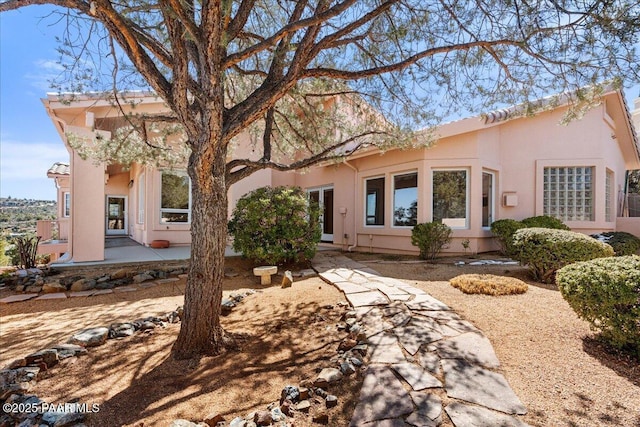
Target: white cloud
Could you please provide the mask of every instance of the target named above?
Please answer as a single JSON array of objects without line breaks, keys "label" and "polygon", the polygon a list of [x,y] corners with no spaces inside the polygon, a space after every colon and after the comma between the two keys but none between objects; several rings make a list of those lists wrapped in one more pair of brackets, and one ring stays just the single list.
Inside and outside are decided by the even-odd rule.
[{"label": "white cloud", "polygon": [[41,59],[34,62],[34,68],[31,72],[24,75],[25,79],[30,82],[30,85],[38,89],[39,91],[46,92],[51,90],[51,81],[59,77],[65,68],[56,61],[47,59]]},{"label": "white cloud", "polygon": [[46,171],[57,161],[68,162],[69,156],[62,142],[52,143],[26,143],[14,140],[3,139],[0,146],[0,180],[1,184],[0,193],[4,196],[54,199],[55,193],[53,181],[46,176]]}]

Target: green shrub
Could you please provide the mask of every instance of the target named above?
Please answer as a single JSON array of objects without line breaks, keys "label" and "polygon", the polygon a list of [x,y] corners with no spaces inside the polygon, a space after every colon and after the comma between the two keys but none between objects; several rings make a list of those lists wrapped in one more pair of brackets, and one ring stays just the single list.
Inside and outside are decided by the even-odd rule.
[{"label": "green shrub", "polygon": [[560,220],[554,217],[543,215],[539,216],[536,216],[523,219],[521,222],[526,228],[541,228],[556,229],[565,230],[569,231],[571,229]]},{"label": "green shrub", "polygon": [[513,236],[516,231],[524,227],[524,225],[519,221],[511,219],[503,219],[492,222],[490,229],[496,238],[500,246],[501,254],[512,256],[513,252]]},{"label": "green shrub", "polygon": [[528,266],[535,280],[545,283],[553,283],[554,275],[557,270],[571,263],[615,255],[613,249],[607,244],[580,233],[570,231],[541,228],[524,228],[515,232],[513,239],[513,244],[515,251],[515,257],[524,265]]},{"label": "green shrub", "polygon": [[8,243],[4,237],[0,235],[0,266],[5,266],[9,265],[10,259],[6,254],[7,250]]},{"label": "green shrub", "polygon": [[445,224],[433,222],[429,223],[425,223],[417,224],[412,230],[411,242],[413,246],[418,246],[420,250],[420,258],[425,259],[434,259],[440,253],[444,246],[450,242],[452,231],[450,227]]},{"label": "green shrub", "polygon": [[605,258],[568,265],[557,272],[556,282],[562,295],[579,317],[589,322],[592,328],[601,332],[604,339],[616,348],[629,350],[640,360],[640,256],[623,256],[621,257]]},{"label": "green shrub", "polygon": [[632,234],[624,232],[605,232],[603,233],[590,235],[595,238],[612,246],[615,252],[616,256],[634,255],[640,248],[640,239]]},{"label": "green shrub", "polygon": [[482,294],[495,296],[502,295],[522,294],[528,290],[528,285],[524,282],[516,278],[504,276],[499,276],[488,274],[463,274],[450,279],[450,284],[454,287],[466,294]]},{"label": "green shrub", "polygon": [[315,204],[309,205],[305,191],[297,187],[264,187],[255,190],[242,197],[238,202],[229,225],[229,232],[234,238],[233,246],[234,250],[241,252],[244,256],[258,263],[279,264],[290,262],[302,262],[312,259],[316,251],[321,235],[319,223],[319,206]]}]

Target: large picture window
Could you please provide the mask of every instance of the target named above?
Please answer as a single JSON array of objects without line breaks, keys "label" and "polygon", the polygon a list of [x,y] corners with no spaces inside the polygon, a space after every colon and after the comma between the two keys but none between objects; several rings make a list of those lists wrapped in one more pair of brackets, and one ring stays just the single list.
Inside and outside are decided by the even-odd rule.
[{"label": "large picture window", "polygon": [[468,195],[467,174],[467,170],[434,170],[433,175],[433,221],[445,224],[452,228],[468,228]]},{"label": "large picture window", "polygon": [[162,172],[161,185],[161,216],[160,221],[163,223],[189,223],[191,211],[190,186],[190,179],[186,174],[178,172]]},{"label": "large picture window", "polygon": [[594,221],[593,196],[593,167],[544,167],[543,210],[544,215],[552,216],[565,221]]},{"label": "large picture window", "polygon": [[418,195],[417,186],[417,173],[408,173],[410,174],[395,175],[393,180],[394,184],[394,195],[393,226],[404,226],[411,227],[417,225],[417,199]]},{"label": "large picture window", "polygon": [[365,224],[371,226],[380,226],[384,225],[384,215],[385,195],[384,197],[385,180],[384,176],[379,178],[367,179],[365,182],[366,189],[365,212],[366,217]]}]

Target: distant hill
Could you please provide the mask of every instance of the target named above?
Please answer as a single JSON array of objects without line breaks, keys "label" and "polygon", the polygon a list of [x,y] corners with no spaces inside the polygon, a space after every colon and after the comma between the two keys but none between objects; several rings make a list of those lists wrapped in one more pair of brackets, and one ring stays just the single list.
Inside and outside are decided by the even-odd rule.
[{"label": "distant hill", "polygon": [[9,197],[7,198],[0,198],[0,227],[5,236],[26,234],[31,233],[35,234],[36,230],[36,222],[39,220],[55,219],[57,206],[55,201],[48,200],[18,199]]}]

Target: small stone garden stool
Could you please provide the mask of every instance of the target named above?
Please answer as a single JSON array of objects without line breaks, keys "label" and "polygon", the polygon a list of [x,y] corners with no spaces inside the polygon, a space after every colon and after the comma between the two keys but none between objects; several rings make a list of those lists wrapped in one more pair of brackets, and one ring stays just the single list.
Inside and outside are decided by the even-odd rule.
[{"label": "small stone garden stool", "polygon": [[271,285],[271,276],[277,273],[277,266],[261,266],[253,268],[253,275],[261,277],[261,285]]}]

